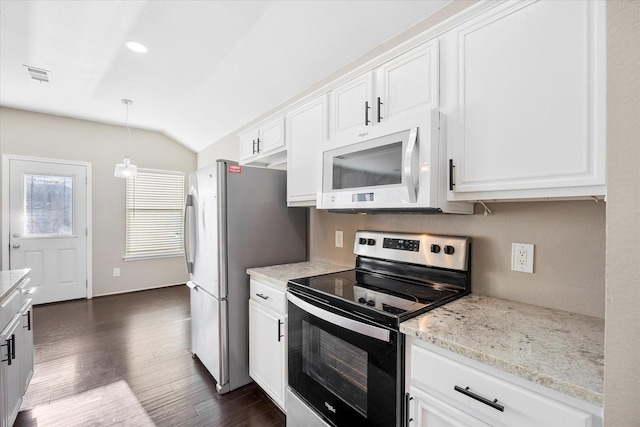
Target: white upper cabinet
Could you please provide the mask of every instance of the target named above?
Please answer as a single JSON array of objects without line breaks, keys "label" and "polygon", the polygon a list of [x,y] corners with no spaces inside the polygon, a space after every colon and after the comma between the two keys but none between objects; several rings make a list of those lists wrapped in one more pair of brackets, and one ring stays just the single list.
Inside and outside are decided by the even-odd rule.
[{"label": "white upper cabinet", "polygon": [[605,3],[597,1],[523,1],[501,3],[440,37],[441,73],[441,109],[447,116],[448,156],[451,160],[448,200],[493,200],[605,196],[605,88],[606,84],[605,29]]},{"label": "white upper cabinet", "polygon": [[287,154],[287,200],[289,206],[315,206],[318,188],[321,152],[327,133],[327,95],[322,95],[287,113],[286,119],[287,127],[287,139],[289,143]]},{"label": "white upper cabinet", "polygon": [[416,47],[383,64],[371,71],[367,72],[344,83],[332,90],[330,94],[331,120],[331,139],[356,142],[358,135],[367,134],[371,128],[383,123],[388,123],[405,114],[409,114],[419,107],[438,108],[438,50],[437,39]]},{"label": "white upper cabinet", "polygon": [[437,39],[416,48],[382,65],[375,70],[376,86],[376,98],[374,99],[375,115],[373,119],[378,123],[389,121],[409,111],[427,105],[429,109],[438,108],[439,82],[438,74],[439,68]]},{"label": "white upper cabinet", "polygon": [[250,130],[239,135],[240,145],[240,163],[253,165],[266,166],[284,163],[286,156],[285,123],[285,117],[281,116],[264,123],[257,128]]},{"label": "white upper cabinet", "polygon": [[331,92],[332,106],[332,134],[337,135],[349,132],[357,134],[363,129],[372,124],[372,73],[368,72],[345,83],[335,89]]}]

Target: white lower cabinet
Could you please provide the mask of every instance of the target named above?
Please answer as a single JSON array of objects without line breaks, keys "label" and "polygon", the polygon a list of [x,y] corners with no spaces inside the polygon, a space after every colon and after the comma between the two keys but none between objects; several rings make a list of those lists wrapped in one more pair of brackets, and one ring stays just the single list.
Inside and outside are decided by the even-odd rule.
[{"label": "white lower cabinet", "polygon": [[33,374],[33,334],[32,299],[28,298],[31,291],[28,287],[30,281],[27,277],[17,288],[0,301],[0,427],[9,427],[13,425],[17,416],[24,396]]},{"label": "white lower cabinet", "polygon": [[18,314],[20,317],[21,327],[20,336],[21,334],[20,348],[15,350],[19,351],[20,357],[20,388],[22,394],[26,394],[27,389],[33,375],[34,370],[33,349],[33,309],[32,300],[28,299],[23,305]]},{"label": "white lower cabinet", "polygon": [[596,427],[602,425],[602,409],[596,406],[529,382],[525,380],[411,337],[408,341],[407,362],[407,390],[409,401],[410,426],[434,427],[455,426],[492,426],[505,427],[509,426],[570,427]]},{"label": "white lower cabinet", "polygon": [[250,281],[251,295],[249,303],[249,373],[251,377],[271,398],[282,410],[286,412],[287,358],[286,327],[286,296],[284,292],[268,285],[252,280]]},{"label": "white lower cabinet", "polygon": [[409,387],[411,409],[409,426],[449,427],[485,427],[489,425],[481,421],[429,394],[416,387]]},{"label": "white lower cabinet", "polygon": [[4,329],[0,334],[0,342],[1,346],[0,357],[0,378],[2,393],[2,426],[11,426],[15,420],[21,404],[24,391],[21,384],[20,371],[20,353],[16,347],[20,345],[21,341],[21,320],[19,316],[15,316],[11,322]]}]

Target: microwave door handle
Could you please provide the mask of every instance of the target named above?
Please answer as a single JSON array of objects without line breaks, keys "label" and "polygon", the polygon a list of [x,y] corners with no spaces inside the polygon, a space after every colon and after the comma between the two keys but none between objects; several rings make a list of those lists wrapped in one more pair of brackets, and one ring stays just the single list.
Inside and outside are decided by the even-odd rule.
[{"label": "microwave door handle", "polygon": [[406,203],[415,203],[417,196],[417,179],[418,167],[414,164],[413,160],[419,152],[417,140],[418,128],[411,128],[406,150],[405,149],[403,165],[404,178],[408,192],[408,199],[402,201]]}]

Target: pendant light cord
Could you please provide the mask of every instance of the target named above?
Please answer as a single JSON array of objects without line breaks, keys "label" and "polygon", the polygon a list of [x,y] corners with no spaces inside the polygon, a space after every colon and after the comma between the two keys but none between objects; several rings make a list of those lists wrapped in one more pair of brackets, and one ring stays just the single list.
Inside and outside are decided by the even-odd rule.
[{"label": "pendant light cord", "polygon": [[129,107],[132,103],[132,101],[127,99],[122,99],[122,104],[123,102],[126,106],[126,115],[125,122],[128,133],[128,137],[127,144],[125,150],[125,157],[129,159],[129,152],[131,137],[131,131],[129,125],[128,126]]}]

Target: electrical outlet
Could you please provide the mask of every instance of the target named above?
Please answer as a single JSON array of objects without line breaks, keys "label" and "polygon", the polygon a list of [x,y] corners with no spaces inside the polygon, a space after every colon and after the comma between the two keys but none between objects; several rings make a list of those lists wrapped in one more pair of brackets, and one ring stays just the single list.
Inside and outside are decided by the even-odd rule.
[{"label": "electrical outlet", "polygon": [[120,268],[113,268],[113,277],[120,277]]},{"label": "electrical outlet", "polygon": [[524,272],[529,273],[533,273],[534,251],[534,244],[512,243],[511,268],[514,271]]},{"label": "electrical outlet", "polygon": [[336,230],[335,233],[335,247],[342,248],[343,246],[343,231]]}]

